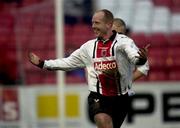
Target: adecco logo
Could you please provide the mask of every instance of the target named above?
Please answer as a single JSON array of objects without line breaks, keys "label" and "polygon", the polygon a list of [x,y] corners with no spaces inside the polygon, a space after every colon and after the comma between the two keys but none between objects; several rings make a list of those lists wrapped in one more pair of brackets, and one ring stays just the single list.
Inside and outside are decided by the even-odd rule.
[{"label": "adecco logo", "polygon": [[112,60],[114,61],[107,61],[99,62],[95,62],[94,65],[95,70],[103,71],[104,70],[114,69],[118,67],[117,66],[116,61]]}]

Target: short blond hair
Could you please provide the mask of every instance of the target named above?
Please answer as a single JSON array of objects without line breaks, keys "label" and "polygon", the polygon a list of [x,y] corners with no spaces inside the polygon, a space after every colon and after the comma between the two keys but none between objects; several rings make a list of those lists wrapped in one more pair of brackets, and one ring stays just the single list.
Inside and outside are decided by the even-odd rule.
[{"label": "short blond hair", "polygon": [[113,23],[114,25],[115,23],[117,27],[121,27],[121,33],[125,34],[126,32],[126,25],[124,21],[122,19],[118,18],[114,18]]}]

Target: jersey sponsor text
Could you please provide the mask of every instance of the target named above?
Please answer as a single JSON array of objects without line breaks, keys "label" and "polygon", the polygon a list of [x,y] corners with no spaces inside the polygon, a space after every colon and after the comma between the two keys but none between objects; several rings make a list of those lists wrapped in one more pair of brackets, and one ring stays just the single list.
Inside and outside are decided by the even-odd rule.
[{"label": "jersey sponsor text", "polygon": [[116,61],[112,60],[114,61],[107,61],[95,62],[94,65],[95,70],[100,71],[109,70],[118,68],[117,67]]}]

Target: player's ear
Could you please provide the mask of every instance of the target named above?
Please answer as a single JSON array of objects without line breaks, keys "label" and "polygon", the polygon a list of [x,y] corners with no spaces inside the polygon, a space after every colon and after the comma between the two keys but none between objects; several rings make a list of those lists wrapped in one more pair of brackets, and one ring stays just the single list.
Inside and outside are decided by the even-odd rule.
[{"label": "player's ear", "polygon": [[107,28],[111,28],[111,30],[113,26],[113,22],[109,22],[108,24],[107,22]]}]

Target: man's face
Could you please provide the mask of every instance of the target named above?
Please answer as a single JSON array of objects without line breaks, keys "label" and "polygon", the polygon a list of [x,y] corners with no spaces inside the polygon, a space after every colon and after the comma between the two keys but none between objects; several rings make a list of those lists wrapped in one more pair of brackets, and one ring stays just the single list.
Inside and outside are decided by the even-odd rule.
[{"label": "man's face", "polygon": [[94,14],[92,18],[92,26],[94,33],[97,37],[104,37],[107,33],[109,29],[111,26],[107,23],[105,22],[104,17],[104,13],[102,12],[98,12]]}]

